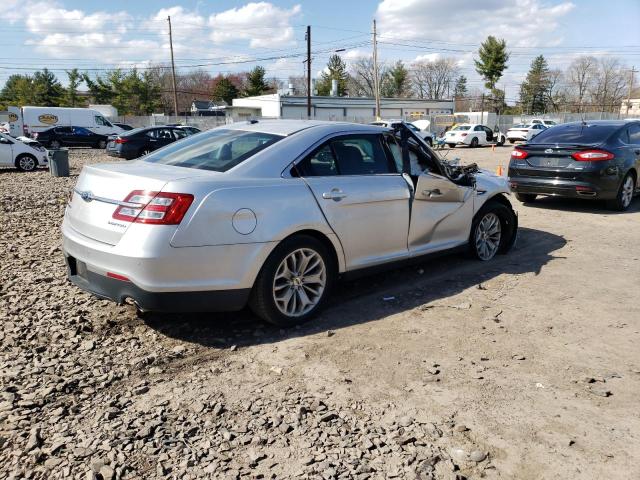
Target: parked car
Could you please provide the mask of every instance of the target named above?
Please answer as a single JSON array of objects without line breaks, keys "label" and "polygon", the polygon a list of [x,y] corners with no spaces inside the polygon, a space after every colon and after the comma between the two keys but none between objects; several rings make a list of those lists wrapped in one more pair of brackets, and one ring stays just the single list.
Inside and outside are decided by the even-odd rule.
[{"label": "parked car", "polygon": [[[87,165],[82,170],[66,210],[62,226],[64,251],[70,280],[83,289],[118,303],[131,298],[141,311],[194,311],[237,310],[248,304],[262,318],[277,325],[290,325],[309,319],[323,305],[339,275],[458,247],[466,248],[479,259],[488,260],[509,250],[516,236],[517,218],[508,199],[510,193],[506,178],[445,162],[414,132],[401,126],[398,132],[374,126],[334,122],[283,120],[243,122],[216,128],[165,147],[135,162]],[[406,156],[413,155],[422,166],[421,175],[411,175]]]},{"label": "parked car", "polygon": [[606,200],[609,207],[616,210],[626,210],[631,203],[633,196],[638,193],[638,174],[640,170],[640,121],[611,120],[567,123],[545,130],[526,144],[516,147],[512,153],[509,168],[511,187],[521,202],[533,202],[538,195],[543,195]]},{"label": "parked car", "polygon": [[376,121],[371,123],[371,125],[382,126],[382,127],[393,128],[400,124],[404,124],[425,140],[429,146],[433,146],[434,142],[434,135],[430,131],[426,130],[422,130],[412,123],[406,122],[402,120],[388,120],[384,121]]},{"label": "parked car", "polygon": [[190,126],[178,125],[177,128],[179,128],[183,130],[189,135],[193,135],[201,132],[202,130],[196,127]]},{"label": "parked car", "polygon": [[48,157],[46,151],[42,146],[27,144],[6,134],[0,133],[0,166],[8,166],[15,167],[23,171],[33,171],[39,166],[48,166]]},{"label": "parked car", "polygon": [[123,132],[125,131],[129,131],[134,129],[134,127],[128,124],[122,123],[117,123],[115,122],[112,124],[120,128]]},{"label": "parked car", "polygon": [[459,124],[454,126],[451,130],[447,131],[445,135],[445,142],[451,149],[458,145],[466,145],[473,148],[479,146],[495,144],[499,146],[504,145],[506,138],[504,134],[500,132],[495,132],[490,128],[484,125],[476,124]]},{"label": "parked car", "polygon": [[559,124],[555,121],[546,119],[533,119],[528,122],[530,124],[541,124],[547,127],[551,127],[556,125]]},{"label": "parked car", "polygon": [[544,130],[550,128],[540,123],[534,124],[520,124],[513,127],[507,130],[506,135],[507,138],[511,144],[515,143],[517,141],[528,141]]},{"label": "parked car", "polygon": [[155,126],[134,129],[119,135],[109,137],[106,152],[108,155],[126,159],[127,160],[135,159],[176,141],[191,135],[191,134],[182,127],[170,126]]},{"label": "parked car", "polygon": [[36,140],[41,144],[48,148],[57,149],[63,147],[87,147],[105,149],[107,142],[107,136],[95,133],[83,127],[72,126],[68,127],[62,126],[52,128],[38,133],[34,133],[32,138]]}]

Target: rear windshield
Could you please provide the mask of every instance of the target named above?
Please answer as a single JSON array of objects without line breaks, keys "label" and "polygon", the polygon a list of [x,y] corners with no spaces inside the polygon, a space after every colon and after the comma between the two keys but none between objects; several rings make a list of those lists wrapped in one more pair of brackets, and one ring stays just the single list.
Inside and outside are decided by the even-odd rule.
[{"label": "rear windshield", "polygon": [[144,161],[154,163],[191,168],[223,172],[230,169],[281,139],[281,136],[266,133],[223,129],[216,129],[197,135],[191,136],[160,149],[145,157]]},{"label": "rear windshield", "polygon": [[616,124],[593,124],[572,123],[558,125],[543,131],[532,139],[529,143],[534,144],[593,144],[593,145],[602,143],[608,139],[612,134],[618,130],[621,126]]},{"label": "rear windshield", "polygon": [[457,126],[452,129],[454,131],[465,131],[470,129],[471,127],[468,125],[459,125],[461,126]]}]

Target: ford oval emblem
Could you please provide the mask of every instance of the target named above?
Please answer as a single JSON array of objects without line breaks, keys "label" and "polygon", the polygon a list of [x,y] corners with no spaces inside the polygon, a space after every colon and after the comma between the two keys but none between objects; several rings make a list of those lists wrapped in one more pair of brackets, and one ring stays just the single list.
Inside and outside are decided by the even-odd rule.
[{"label": "ford oval emblem", "polygon": [[89,191],[84,191],[79,193],[82,199],[86,202],[89,202],[93,200],[93,196],[91,192]]},{"label": "ford oval emblem", "polygon": [[549,148],[550,149],[547,149],[543,152],[548,154],[553,153],[553,149]]}]

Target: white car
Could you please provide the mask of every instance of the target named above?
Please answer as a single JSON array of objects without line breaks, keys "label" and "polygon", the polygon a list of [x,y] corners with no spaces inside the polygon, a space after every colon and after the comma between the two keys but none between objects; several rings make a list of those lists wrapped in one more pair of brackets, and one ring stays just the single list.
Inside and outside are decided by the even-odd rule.
[{"label": "white car", "polygon": [[402,120],[387,120],[385,121],[380,121],[372,122],[371,125],[380,126],[390,128],[396,128],[396,126],[402,123],[426,141],[429,146],[433,146],[434,142],[434,135],[430,131],[426,130],[422,130],[417,126],[412,123],[406,122]]},{"label": "white car", "polygon": [[513,144],[517,141],[529,141],[540,133],[548,128],[548,127],[540,123],[534,124],[520,124],[516,125],[508,130],[506,134],[508,141]]},{"label": "white car", "polygon": [[547,127],[551,127],[557,125],[557,122],[553,121],[554,120],[542,119],[534,119],[527,122],[530,124],[541,124]]},{"label": "white car", "polygon": [[[277,325],[291,325],[309,319],[323,304],[340,276],[460,247],[484,262],[512,248],[517,232],[517,216],[509,202],[510,190],[507,178],[478,170],[476,165],[455,166],[438,157],[415,132],[401,124],[397,130],[350,123],[291,120],[254,120],[220,127],[176,141],[135,161],[84,166],[65,213],[62,229],[69,279],[83,289],[119,303],[131,298],[141,311],[194,311],[239,310],[248,304],[260,317]],[[411,169],[412,157],[419,169]]]},{"label": "white car", "polygon": [[458,145],[467,145],[472,148],[485,145],[490,145],[494,144],[501,146],[505,143],[506,139],[505,135],[500,132],[495,132],[487,126],[479,124],[459,124],[445,134],[444,141],[451,149]]},{"label": "white car", "polygon": [[0,166],[8,166],[15,167],[23,171],[33,171],[39,166],[48,166],[48,154],[46,150],[38,144],[27,144],[17,139],[4,134],[0,133]]}]

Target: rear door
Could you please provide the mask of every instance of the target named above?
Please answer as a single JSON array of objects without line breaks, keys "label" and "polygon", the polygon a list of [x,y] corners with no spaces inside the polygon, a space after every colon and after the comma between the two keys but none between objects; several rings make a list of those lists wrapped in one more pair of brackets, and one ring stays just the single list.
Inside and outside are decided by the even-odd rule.
[{"label": "rear door", "polygon": [[0,135],[0,165],[13,165],[13,148],[12,150],[13,141],[4,135]]},{"label": "rear door", "polygon": [[86,147],[93,146],[96,142],[94,134],[86,128],[78,127],[72,127],[73,135],[73,140],[74,144],[78,146],[82,146]]},{"label": "rear door", "polygon": [[476,125],[473,130],[473,136],[474,136],[479,139],[478,140],[479,145],[485,145],[487,142],[487,136],[483,126],[481,125]]},{"label": "rear door", "polygon": [[353,269],[377,264],[408,256],[407,235],[409,224],[410,187],[386,152],[379,134],[353,134],[333,138],[316,149],[296,166],[296,170],[309,186],[329,224],[339,238],[345,253],[347,268]]}]

